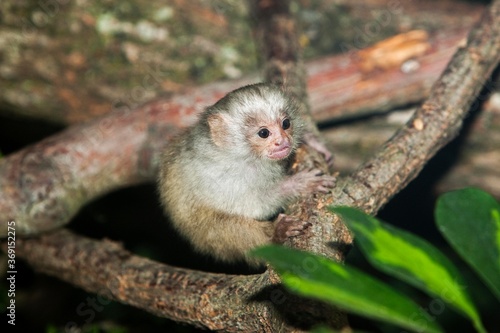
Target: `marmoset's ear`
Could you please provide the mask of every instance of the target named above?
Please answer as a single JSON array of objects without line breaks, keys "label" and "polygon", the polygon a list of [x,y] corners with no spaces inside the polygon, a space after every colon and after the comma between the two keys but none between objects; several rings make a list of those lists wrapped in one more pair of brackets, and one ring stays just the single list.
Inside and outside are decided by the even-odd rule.
[{"label": "marmoset's ear", "polygon": [[227,121],[226,116],[220,113],[216,113],[208,116],[208,119],[207,119],[210,130],[210,135],[215,145],[221,147],[225,147],[229,143],[228,139],[230,135],[228,129]]}]

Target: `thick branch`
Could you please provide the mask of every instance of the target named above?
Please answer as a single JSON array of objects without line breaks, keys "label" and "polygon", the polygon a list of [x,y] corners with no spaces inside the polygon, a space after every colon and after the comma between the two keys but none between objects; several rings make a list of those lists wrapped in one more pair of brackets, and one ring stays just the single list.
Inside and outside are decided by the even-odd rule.
[{"label": "thick branch", "polygon": [[[403,45],[394,45],[384,52],[389,54],[394,53],[398,54],[405,53],[403,60],[381,68],[375,68],[370,71],[361,71],[361,68],[370,66],[363,64],[370,61],[370,57],[359,58],[357,52],[349,53],[340,56],[327,58],[308,63],[308,86],[314,121],[322,123],[382,113],[406,105],[420,102],[429,95],[432,86],[439,77],[456,50],[458,45],[463,42],[467,34],[467,29],[453,31],[442,31],[405,49]],[[371,52],[367,53],[365,49],[360,50],[366,54],[377,54],[378,48],[370,47]],[[422,54],[415,52],[420,47],[427,47],[427,51]],[[415,67],[409,70],[404,70],[407,64]]]},{"label": "thick branch", "polygon": [[[270,302],[274,299],[281,301],[283,292],[273,298],[262,291],[262,281],[267,275],[242,276],[208,273],[172,267],[147,259],[133,255],[114,242],[106,240],[98,241],[75,235],[65,229],[47,234],[35,239],[18,239],[16,246],[16,254],[24,259],[37,270],[79,286],[89,292],[96,293],[110,299],[126,303],[145,310],[158,316],[188,323],[200,328],[233,332],[270,332],[269,323],[270,308],[264,300]],[[260,297],[263,301],[250,301]]]},{"label": "thick branch", "polygon": [[[428,185],[436,185],[433,193],[440,193],[468,186],[478,187],[487,191],[496,197],[500,199],[500,179],[498,175],[498,161],[500,161],[500,107],[500,95],[496,93],[486,100],[480,112],[472,118],[473,122],[467,124],[467,129],[459,135],[463,136],[457,143],[457,147],[449,147],[440,160],[446,165],[446,173],[442,176],[440,171],[430,169],[429,173],[437,176],[436,182]],[[363,161],[372,156],[374,151],[390,138],[398,128],[408,120],[416,109],[390,113],[382,117],[377,117],[347,124],[322,131],[335,152],[335,169],[343,175],[347,175],[355,171]],[[452,159],[444,160],[446,156]]]}]

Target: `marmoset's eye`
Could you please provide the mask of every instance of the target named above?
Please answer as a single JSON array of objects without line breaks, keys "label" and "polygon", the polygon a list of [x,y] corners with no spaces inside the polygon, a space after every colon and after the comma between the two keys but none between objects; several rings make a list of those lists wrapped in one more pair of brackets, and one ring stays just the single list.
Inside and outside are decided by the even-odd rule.
[{"label": "marmoset's eye", "polygon": [[290,126],[291,124],[289,119],[287,118],[283,120],[282,124],[282,128],[285,130],[289,128],[290,128]]},{"label": "marmoset's eye", "polygon": [[260,132],[256,133],[260,136],[259,137],[263,138],[267,138],[270,134],[269,130],[265,128],[262,129],[258,131]]}]

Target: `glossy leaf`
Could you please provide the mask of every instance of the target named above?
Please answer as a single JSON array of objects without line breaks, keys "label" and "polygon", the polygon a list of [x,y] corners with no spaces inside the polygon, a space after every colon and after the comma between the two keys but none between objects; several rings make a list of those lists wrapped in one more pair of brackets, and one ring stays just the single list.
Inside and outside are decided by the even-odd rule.
[{"label": "glossy leaf", "polygon": [[489,194],[479,189],[469,188],[447,193],[441,196],[438,201],[435,213],[436,222],[441,233],[460,256],[469,264],[491,289],[500,301],[500,204]]},{"label": "glossy leaf", "polygon": [[438,325],[411,300],[387,285],[351,267],[343,265],[313,254],[278,246],[267,246],[253,251],[253,255],[267,260],[276,270],[280,275],[284,284],[292,291],[301,295],[323,300],[340,307],[350,312],[391,323],[412,330],[420,332],[442,332]]},{"label": "glossy leaf", "polygon": [[356,243],[371,264],[381,271],[398,278],[418,288],[432,296],[436,296],[442,299],[463,314],[470,318],[479,332],[484,332],[480,317],[464,287],[463,279],[458,270],[447,257],[427,241],[405,231],[380,221],[356,209],[349,207],[337,207],[330,210],[339,215],[354,234]]}]

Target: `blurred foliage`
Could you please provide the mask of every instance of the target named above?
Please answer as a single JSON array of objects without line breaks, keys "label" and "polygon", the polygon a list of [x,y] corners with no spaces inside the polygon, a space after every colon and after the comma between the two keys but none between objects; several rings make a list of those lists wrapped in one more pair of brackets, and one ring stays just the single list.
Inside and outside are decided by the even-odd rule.
[{"label": "blurred foliage", "polygon": [[[253,251],[256,256],[268,260],[281,276],[283,282],[292,292],[328,302],[350,312],[397,325],[417,332],[443,332],[436,324],[436,320],[442,312],[429,307],[429,312],[423,311],[408,297],[400,293],[397,289],[347,265],[343,265],[317,255],[278,246],[268,246]],[[449,305],[460,314],[470,319],[477,332],[486,333],[485,329],[470,295],[474,290],[469,291],[461,272],[440,250],[422,238],[380,221],[356,209],[349,207],[331,207],[332,212],[340,216],[354,234],[356,243],[363,254],[374,267],[419,289],[434,299],[430,302],[441,301],[443,310],[445,304]],[[500,204],[490,195],[481,190],[470,188],[444,194],[439,198],[436,209],[436,222],[443,235],[452,246],[477,273],[497,296],[500,302],[500,208]]]}]

